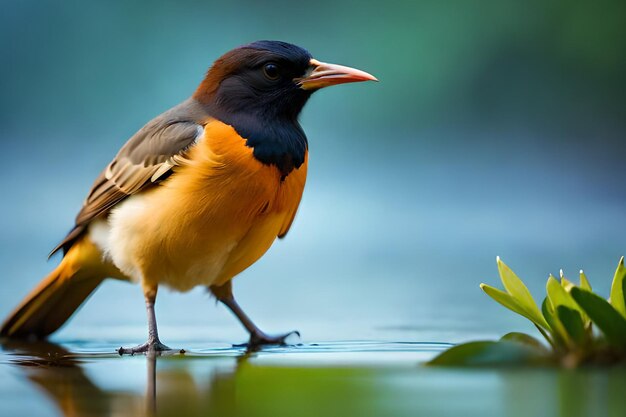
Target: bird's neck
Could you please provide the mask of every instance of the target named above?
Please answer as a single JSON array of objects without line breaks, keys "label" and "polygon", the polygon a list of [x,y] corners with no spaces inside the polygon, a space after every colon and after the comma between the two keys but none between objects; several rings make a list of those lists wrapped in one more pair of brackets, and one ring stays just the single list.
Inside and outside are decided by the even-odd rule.
[{"label": "bird's neck", "polygon": [[246,145],[252,148],[254,157],[264,164],[277,166],[283,179],[295,169],[299,168],[304,163],[308,145],[307,138],[296,117],[272,114],[271,110],[265,113],[247,111],[243,110],[239,111],[225,110],[214,102],[204,103],[204,107],[210,115],[218,120],[233,127],[242,138],[246,140]]}]

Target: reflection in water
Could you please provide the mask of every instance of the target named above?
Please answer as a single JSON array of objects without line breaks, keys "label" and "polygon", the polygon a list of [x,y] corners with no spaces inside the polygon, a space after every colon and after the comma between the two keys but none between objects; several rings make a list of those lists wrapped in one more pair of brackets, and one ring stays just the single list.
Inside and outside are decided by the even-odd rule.
[{"label": "reflection in water", "polygon": [[11,362],[21,368],[29,380],[49,397],[65,416],[102,415],[110,414],[112,397],[107,393],[103,391],[89,379],[83,371],[77,358],[61,346],[44,341],[30,342],[10,340],[2,344],[3,350],[10,351],[12,355]]},{"label": "reflection in water", "polygon": [[[130,358],[120,358],[117,353],[73,353],[61,346],[47,341],[28,342],[11,340],[3,342],[2,348],[10,354],[10,363],[22,371],[29,381],[47,396],[64,416],[95,416],[124,415],[137,416],[178,415],[178,412],[170,412],[173,407],[165,407],[165,412],[157,412],[157,383],[166,390],[160,390],[160,395],[174,404],[174,410],[188,407],[190,398],[194,404],[199,394],[193,386],[184,383],[190,379],[186,373],[166,371],[160,373],[157,379],[157,363],[168,358],[173,359],[179,353],[151,353]],[[133,389],[121,390],[115,389],[111,390],[103,389],[93,382],[85,371],[93,363],[100,361],[118,361],[106,365],[113,376],[122,379],[126,377],[125,369],[119,369],[119,362],[124,360],[145,361],[147,371],[145,396]],[[244,354],[239,357],[235,364],[242,363],[248,356]],[[203,410],[212,416],[211,408]],[[183,393],[179,391],[184,387]]]},{"label": "reflection in water", "polygon": [[[423,415],[538,416],[623,415],[623,394],[626,390],[626,369],[588,369],[562,371],[553,369],[442,369],[417,366],[418,362],[446,347],[438,344],[349,342],[322,343],[270,349],[250,355],[239,349],[210,349],[180,354],[121,357],[114,353],[83,353],[47,342],[9,342],[3,343],[0,355],[0,379],[7,375],[7,370],[17,370],[65,416],[184,416],[323,416],[362,417],[392,415],[397,417]],[[21,410],[28,402],[42,402],[29,390],[25,390],[10,400],[18,402]],[[6,405],[7,400],[0,397],[0,405]]]},{"label": "reflection in water", "polygon": [[574,370],[569,369],[555,370],[549,369],[527,370],[511,370],[501,373],[503,385],[505,389],[504,400],[507,406],[506,417],[547,416],[576,417],[597,416],[618,417],[626,415],[624,396],[626,392],[626,368],[620,367],[612,368],[585,368]]},{"label": "reflection in water", "polygon": [[156,364],[158,353],[151,351],[146,353],[147,372],[146,395],[146,414],[151,415],[156,415],[157,410],[156,393]]}]

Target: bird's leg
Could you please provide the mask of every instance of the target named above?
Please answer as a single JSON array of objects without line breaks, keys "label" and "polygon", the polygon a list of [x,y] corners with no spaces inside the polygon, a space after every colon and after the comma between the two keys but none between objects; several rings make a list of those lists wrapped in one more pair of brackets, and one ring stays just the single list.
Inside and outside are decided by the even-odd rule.
[{"label": "bird's leg", "polygon": [[159,352],[171,350],[170,348],[160,342],[158,335],[156,317],[154,308],[158,287],[156,286],[144,287],[144,293],[148,322],[148,340],[146,343],[130,348],[126,348],[120,347],[118,350],[119,355],[152,352]]},{"label": "bird's leg", "polygon": [[274,336],[268,335],[258,328],[254,323],[242,309],[236,301],[233,295],[231,281],[219,286],[209,286],[210,292],[234,314],[249,333],[250,337],[247,346],[249,350],[255,350],[264,345],[284,345],[286,338],[293,334],[300,336],[299,331],[292,331],[282,335]]}]

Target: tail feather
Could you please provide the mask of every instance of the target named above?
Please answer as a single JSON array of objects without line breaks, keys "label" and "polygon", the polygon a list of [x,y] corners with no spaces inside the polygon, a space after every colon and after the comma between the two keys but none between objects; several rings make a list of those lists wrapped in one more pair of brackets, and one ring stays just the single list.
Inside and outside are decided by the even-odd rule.
[{"label": "tail feather", "polygon": [[[84,240],[74,245],[60,263],[22,302],[10,315],[5,321],[0,329],[0,336],[9,337],[32,337],[43,338],[60,328],[91,294],[106,276],[96,266],[99,262],[99,253],[92,243]],[[94,255],[97,262],[93,263]]]}]

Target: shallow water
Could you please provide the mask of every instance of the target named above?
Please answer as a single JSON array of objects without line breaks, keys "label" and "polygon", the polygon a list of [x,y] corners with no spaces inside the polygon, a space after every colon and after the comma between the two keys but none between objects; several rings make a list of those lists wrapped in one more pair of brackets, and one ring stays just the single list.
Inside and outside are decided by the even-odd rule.
[{"label": "shallow water", "polygon": [[426,343],[363,341],[322,342],[270,348],[253,354],[246,354],[244,349],[218,344],[187,350],[185,354],[118,356],[115,344],[71,341],[59,344],[4,341],[0,356],[0,402],[4,415],[11,416],[105,416],[178,415],[227,416],[450,416],[454,415],[507,416],[624,416],[623,393],[626,388],[626,369],[588,369],[572,371],[548,369],[452,369],[422,366],[423,362],[450,345],[442,343]]}]

